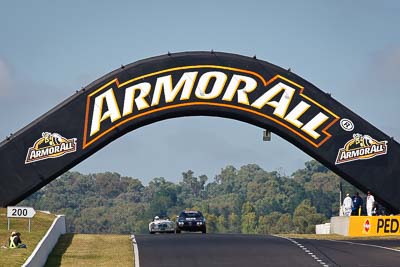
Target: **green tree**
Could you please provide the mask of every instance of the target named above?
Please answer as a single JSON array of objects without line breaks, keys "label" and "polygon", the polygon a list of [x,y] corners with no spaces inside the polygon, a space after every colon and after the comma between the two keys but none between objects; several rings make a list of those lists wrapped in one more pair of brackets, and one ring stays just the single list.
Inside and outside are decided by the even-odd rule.
[{"label": "green tree", "polygon": [[226,231],[227,233],[228,223],[226,219],[223,215],[221,215],[217,217],[217,223],[216,228],[217,226],[217,232],[220,233],[226,233]]},{"label": "green tree", "polygon": [[241,226],[242,233],[248,234],[252,234],[256,233],[257,222],[256,213],[254,212],[254,208],[251,204],[250,202],[245,202],[242,207]]},{"label": "green tree", "polygon": [[247,234],[253,234],[257,233],[257,221],[255,212],[248,212],[250,213],[243,214],[242,217],[242,233]]},{"label": "green tree", "polygon": [[240,233],[241,231],[241,222],[239,216],[234,213],[230,213],[228,217],[228,232],[231,233]]},{"label": "green tree", "polygon": [[218,229],[217,223],[218,224],[217,216],[216,216],[212,214],[202,214],[205,216],[206,220],[206,222],[207,232],[212,233],[216,233]]},{"label": "green tree", "polygon": [[279,226],[277,223],[280,218],[282,214],[278,212],[272,212],[272,213],[265,215],[259,217],[258,228],[258,233],[261,234],[270,234],[279,233]]},{"label": "green tree", "polygon": [[327,219],[324,215],[317,213],[316,208],[312,206],[310,201],[308,200],[304,200],[296,209],[293,215],[293,222],[295,229],[296,233],[315,233],[315,225],[323,222]]},{"label": "green tree", "polygon": [[289,178],[275,171],[267,172],[255,164],[247,164],[237,169],[231,165],[224,168],[216,175],[214,180],[208,183],[206,175],[196,176],[192,170],[183,173],[180,181],[176,183],[170,182],[161,177],[155,178],[145,186],[137,179],[122,176],[118,173],[108,172],[85,175],[77,172],[67,172],[31,196],[21,204],[34,206],[36,209],[49,210],[55,213],[62,213],[67,215],[68,230],[77,232],[140,233],[147,232],[148,223],[155,215],[164,214],[174,218],[182,209],[189,208],[201,210],[206,215],[208,232],[253,233],[269,234],[267,233],[313,232],[315,224],[326,220],[329,216],[338,214],[339,202],[338,190],[341,180],[345,192],[352,193],[358,190],[314,160],[305,163],[305,168],[295,171]]},{"label": "green tree", "polygon": [[275,233],[292,233],[294,232],[294,228],[292,216],[291,215],[286,213],[287,214],[282,214],[276,224],[277,228],[277,232]]}]

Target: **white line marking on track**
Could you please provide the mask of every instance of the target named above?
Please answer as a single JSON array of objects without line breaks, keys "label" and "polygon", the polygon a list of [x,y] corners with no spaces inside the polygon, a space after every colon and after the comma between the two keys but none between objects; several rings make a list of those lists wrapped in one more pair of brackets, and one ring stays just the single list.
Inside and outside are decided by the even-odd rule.
[{"label": "white line marking on track", "polygon": [[354,242],[347,241],[335,240],[328,240],[326,241],[337,242],[352,244],[364,246],[368,246],[373,247],[384,249],[392,251],[400,252],[400,250],[398,249],[391,248],[377,245],[369,244]]},{"label": "white line marking on track", "polygon": [[323,266],[325,267],[329,267],[329,265],[324,262],[315,255],[308,250],[307,248],[297,241],[290,238],[284,237],[277,235],[272,235],[276,237],[285,239],[291,242],[296,245],[300,248],[306,253],[316,260],[319,263]]}]

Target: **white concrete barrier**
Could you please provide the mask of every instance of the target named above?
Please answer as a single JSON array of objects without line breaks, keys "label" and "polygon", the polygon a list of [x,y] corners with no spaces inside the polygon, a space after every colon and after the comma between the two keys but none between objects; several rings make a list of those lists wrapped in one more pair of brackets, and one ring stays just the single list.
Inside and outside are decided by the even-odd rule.
[{"label": "white concrete barrier", "polygon": [[56,219],[53,222],[46,234],[41,240],[38,244],[33,252],[30,256],[22,266],[23,267],[40,267],[44,266],[47,260],[48,256],[51,252],[56,244],[58,240],[61,235],[66,233],[65,215],[57,215]]},{"label": "white concrete barrier", "polygon": [[134,255],[134,267],[140,267],[139,260],[139,254],[138,247],[136,239],[134,235],[131,235],[130,238],[132,243]]},{"label": "white concrete barrier", "polygon": [[316,225],[316,234],[330,234],[330,229],[331,225],[330,223],[326,223],[324,224],[320,224]]},{"label": "white concrete barrier", "polygon": [[331,217],[331,227],[330,229],[331,233],[335,234],[339,234],[344,236],[348,236],[349,231],[350,217],[351,216],[338,216],[334,217]]}]

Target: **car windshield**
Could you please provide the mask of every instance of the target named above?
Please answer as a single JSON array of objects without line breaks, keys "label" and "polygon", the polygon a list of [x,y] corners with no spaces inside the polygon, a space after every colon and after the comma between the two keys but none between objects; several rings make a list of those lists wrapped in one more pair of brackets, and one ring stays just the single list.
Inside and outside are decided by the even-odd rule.
[{"label": "car windshield", "polygon": [[[158,216],[159,218],[159,220],[167,220],[171,219],[167,216],[162,215]],[[154,216],[154,221],[156,219]]]},{"label": "car windshield", "polygon": [[199,212],[182,212],[179,217],[186,218],[201,218],[203,217],[201,213]]}]

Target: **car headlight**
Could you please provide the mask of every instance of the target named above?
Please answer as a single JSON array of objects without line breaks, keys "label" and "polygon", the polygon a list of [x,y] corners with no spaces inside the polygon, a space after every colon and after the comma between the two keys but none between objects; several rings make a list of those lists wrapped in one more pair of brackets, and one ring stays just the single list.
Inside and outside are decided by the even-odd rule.
[{"label": "car headlight", "polygon": [[184,224],[184,222],[180,221],[179,220],[178,225],[180,225],[180,226]]},{"label": "car headlight", "polygon": [[199,226],[203,224],[204,223],[200,221],[196,223],[198,224],[197,225]]}]

